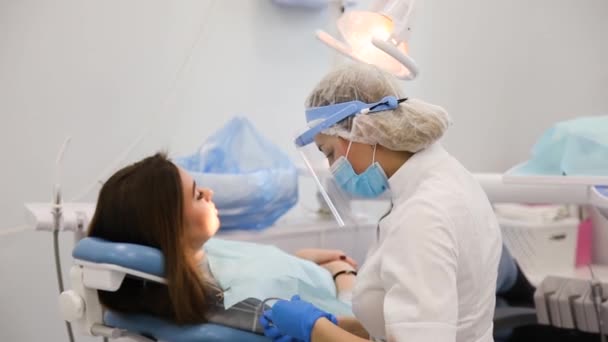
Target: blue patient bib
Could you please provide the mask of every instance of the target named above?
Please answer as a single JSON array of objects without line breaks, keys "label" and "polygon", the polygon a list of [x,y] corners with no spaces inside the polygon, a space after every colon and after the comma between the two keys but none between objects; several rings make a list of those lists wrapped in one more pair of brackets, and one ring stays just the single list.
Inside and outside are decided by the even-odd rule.
[{"label": "blue patient bib", "polygon": [[224,291],[224,305],[226,309],[248,298],[264,299],[274,297],[285,299],[290,299],[292,295],[299,294],[303,300],[309,301],[321,309],[336,315],[353,316],[350,305],[338,300],[334,283],[332,276],[328,271],[312,262],[295,257],[273,246],[213,238],[204,244],[204,248],[209,267],[215,279]]}]

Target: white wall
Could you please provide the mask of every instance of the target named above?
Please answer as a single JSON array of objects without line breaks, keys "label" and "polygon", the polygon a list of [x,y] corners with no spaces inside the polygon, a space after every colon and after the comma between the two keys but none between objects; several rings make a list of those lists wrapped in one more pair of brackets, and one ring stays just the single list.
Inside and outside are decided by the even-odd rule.
[{"label": "white wall", "polygon": [[[303,125],[302,108],[304,97],[329,66],[329,51],[312,37],[313,30],[327,25],[325,14],[274,7],[269,0],[173,1],[77,1],[0,0],[0,152],[3,158],[0,182],[0,234],[23,223],[23,201],[45,201],[50,198],[54,158],[66,135],[74,137],[64,163],[64,193],[67,199],[93,199],[97,190],[96,182],[108,176],[114,168],[161,148],[169,148],[174,155],[193,151],[208,135],[237,113],[251,118],[261,132],[294,155],[291,143],[293,133]],[[419,80],[405,85],[411,94],[447,107],[455,122],[445,141],[447,148],[473,171],[500,171],[525,158],[530,147],[543,129],[558,119],[608,112],[608,45],[606,41],[608,4],[605,0],[470,1],[421,0],[411,51],[423,70]],[[57,314],[50,234],[29,232],[0,236],[0,318],[0,341],[63,340],[66,334]],[[65,259],[69,257],[70,237],[63,238]],[[140,136],[142,141],[127,153],[123,153]]]},{"label": "white wall", "polygon": [[448,149],[473,171],[504,171],[515,163],[524,159],[533,143],[552,122],[582,115],[608,114],[608,39],[608,23],[605,19],[608,12],[608,2],[601,0],[572,1],[568,0],[517,1],[475,0],[460,1],[438,0],[416,2],[423,6],[418,17],[412,54],[419,61],[422,72],[420,79],[409,87],[416,95],[442,105],[453,115],[454,123],[446,140]]}]

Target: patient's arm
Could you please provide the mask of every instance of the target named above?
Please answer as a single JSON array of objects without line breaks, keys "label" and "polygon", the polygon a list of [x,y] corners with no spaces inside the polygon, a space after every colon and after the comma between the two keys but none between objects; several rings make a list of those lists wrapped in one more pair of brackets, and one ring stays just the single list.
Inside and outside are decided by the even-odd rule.
[{"label": "patient's arm", "polygon": [[[332,276],[336,275],[338,272],[346,270],[352,271],[356,271],[356,263],[353,259],[346,256],[342,251],[337,250],[311,249],[299,250],[295,255],[301,258],[318,263],[322,267],[328,270]],[[356,279],[354,274],[341,274],[334,278],[338,299],[344,302],[350,303],[352,299],[352,290]]]},{"label": "patient's arm", "polygon": [[355,260],[349,257],[341,250],[321,249],[309,248],[311,249],[304,249],[298,250],[295,254],[295,256],[311,261],[319,265],[322,265],[334,261],[342,260],[348,263],[353,267],[356,268],[357,264]]},{"label": "patient's arm", "polygon": [[[335,284],[339,299],[344,300],[346,296],[350,295],[354,286],[355,280],[356,278],[354,274],[340,274],[335,279]],[[341,271],[346,270],[355,271],[355,269],[350,263],[343,261],[339,260],[337,261],[333,261],[326,263],[321,266],[329,271],[332,276],[336,274]]]},{"label": "patient's arm", "polygon": [[[359,341],[359,338],[369,340],[369,334],[355,317],[338,317],[338,325],[343,331],[335,330],[324,331],[316,338],[320,341],[346,340],[348,334],[344,334],[345,331],[353,335],[351,341]],[[335,279],[335,283],[338,296],[342,301],[345,294],[352,294],[352,290],[354,286],[356,277],[354,274],[340,274]],[[348,262],[341,260],[336,260],[322,264],[321,266],[328,270],[332,276],[341,271],[346,270],[350,270],[355,271],[355,267]],[[312,341],[316,341],[314,337]]]}]

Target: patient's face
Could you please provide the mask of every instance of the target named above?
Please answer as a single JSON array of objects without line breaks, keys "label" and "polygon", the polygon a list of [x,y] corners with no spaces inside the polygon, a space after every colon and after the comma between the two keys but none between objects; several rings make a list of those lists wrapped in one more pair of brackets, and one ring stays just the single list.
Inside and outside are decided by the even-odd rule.
[{"label": "patient's face", "polygon": [[203,244],[216,233],[219,228],[220,224],[218,216],[218,212],[212,200],[213,192],[209,189],[199,188],[196,184],[191,176],[183,169],[179,168],[180,175],[182,186],[184,209],[183,217],[184,215],[185,232],[187,240],[191,242],[191,247],[197,251]]}]

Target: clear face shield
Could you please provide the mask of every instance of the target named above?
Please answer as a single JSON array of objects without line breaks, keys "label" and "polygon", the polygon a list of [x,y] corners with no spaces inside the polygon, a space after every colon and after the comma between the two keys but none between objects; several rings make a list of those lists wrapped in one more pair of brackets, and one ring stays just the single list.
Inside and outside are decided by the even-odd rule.
[{"label": "clear face shield", "polygon": [[318,148],[314,142],[297,148],[298,152],[304,163],[317,188],[317,196],[322,198],[326,209],[331,212],[340,227],[353,223],[354,216],[350,209],[351,197],[339,187],[330,170],[329,162],[326,157]]},{"label": "clear face shield", "polygon": [[346,191],[344,185],[340,183],[332,172],[327,158],[315,143],[315,137],[341,121],[361,115],[372,115],[377,112],[395,109],[403,100],[389,95],[378,102],[369,104],[359,101],[353,101],[326,106],[306,109],[306,118],[309,127],[295,138],[295,142],[298,152],[315,183],[320,196],[321,196],[340,227],[355,223],[355,216],[351,209],[350,203],[355,196],[351,193]]}]

